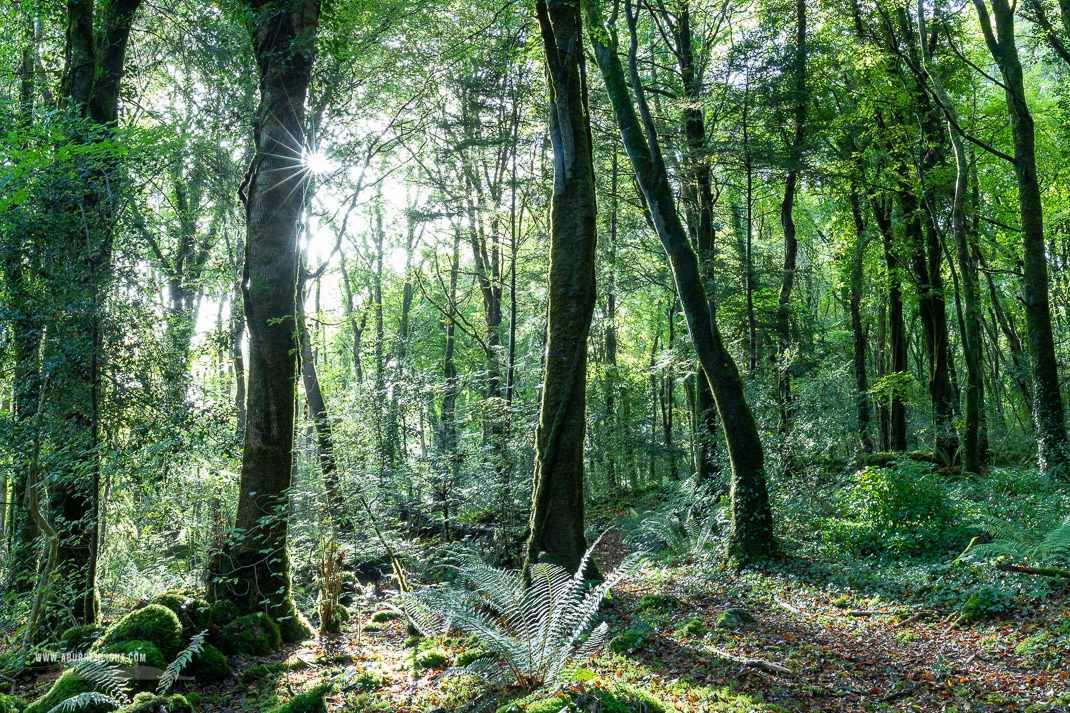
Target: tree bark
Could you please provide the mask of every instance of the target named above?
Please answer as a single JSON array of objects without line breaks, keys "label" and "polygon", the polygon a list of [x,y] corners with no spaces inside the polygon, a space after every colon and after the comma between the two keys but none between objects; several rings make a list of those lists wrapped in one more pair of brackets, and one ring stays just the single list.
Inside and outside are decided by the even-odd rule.
[{"label": "tree bark", "polygon": [[1023,243],[1023,294],[1033,387],[1033,417],[1040,470],[1070,480],[1070,450],[1067,446],[1065,421],[1051,321],[1042,202],[1036,167],[1034,122],[1025,99],[1024,73],[1018,54],[1014,32],[1014,11],[1006,0],[990,0],[995,22],[994,27],[984,0],[974,0],[985,41],[1002,74],[1014,149],[1014,165],[1019,194],[1021,231]]},{"label": "tree bark", "polygon": [[753,415],[744,397],[743,382],[733,359],[724,346],[703,286],[697,257],[677,211],[670,182],[636,67],[636,10],[630,1],[626,4],[631,40],[629,55],[631,86],[642,120],[641,125],[618,54],[615,28],[604,26],[597,1],[591,0],[585,4],[593,47],[616,117],[617,124],[652,222],[666,253],[683,310],[699,360],[715,398],[732,465],[732,524],[727,553],[733,560],[744,563],[768,558],[776,552],[772,516],[766,487],[763,449]]},{"label": "tree bark", "polygon": [[249,343],[247,419],[235,530],[222,557],[220,576],[212,588],[215,598],[231,598],[245,611],[262,609],[279,622],[285,641],[306,639],[311,633],[291,600],[287,513],[292,471],[298,344],[297,314],[299,260],[298,221],[303,210],[306,173],[302,160],[303,122],[320,7],[316,0],[286,0],[280,3],[252,0],[245,5],[260,81],[260,101],[254,125],[255,155],[247,176],[245,265],[242,284]]},{"label": "tree bark", "polygon": [[859,189],[856,180],[852,180],[849,199],[855,230],[855,240],[851,257],[850,274],[849,306],[852,334],[853,356],[853,369],[855,378],[857,426],[859,439],[863,453],[873,453],[873,445],[870,426],[871,414],[866,363],[866,333],[863,327],[861,310],[862,296],[864,285],[864,258],[868,242],[865,233],[865,224],[860,202]]},{"label": "tree bark", "polygon": [[584,530],[584,448],[587,341],[595,303],[596,204],[590,121],[587,104],[586,76],[580,4],[566,0],[536,0],[536,12],[543,44],[549,88],[550,132],[554,163],[554,173],[551,218],[548,324],[545,379],[536,438],[536,470],[526,563],[545,561],[576,571],[586,549]]}]

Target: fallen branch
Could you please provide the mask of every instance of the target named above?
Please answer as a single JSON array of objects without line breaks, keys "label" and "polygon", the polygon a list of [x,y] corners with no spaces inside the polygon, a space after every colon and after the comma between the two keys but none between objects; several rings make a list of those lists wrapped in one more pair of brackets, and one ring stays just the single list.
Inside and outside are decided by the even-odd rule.
[{"label": "fallen branch", "polygon": [[805,612],[789,604],[778,598],[773,598],[774,604],[790,612],[801,615],[805,615]]},{"label": "fallen branch", "polygon": [[784,674],[789,674],[793,673],[790,669],[775,663],[770,662],[759,659],[754,659],[734,656],[720,650],[711,648],[710,651],[718,657],[746,666],[750,666],[772,672]]},{"label": "fallen branch", "polygon": [[899,622],[898,622],[897,626],[904,627],[914,623],[919,620],[929,612],[919,612]]},{"label": "fallen branch", "polygon": [[1044,576],[1070,578],[1070,570],[1046,567],[1028,567],[1003,563],[997,563],[995,569],[1006,572]]}]

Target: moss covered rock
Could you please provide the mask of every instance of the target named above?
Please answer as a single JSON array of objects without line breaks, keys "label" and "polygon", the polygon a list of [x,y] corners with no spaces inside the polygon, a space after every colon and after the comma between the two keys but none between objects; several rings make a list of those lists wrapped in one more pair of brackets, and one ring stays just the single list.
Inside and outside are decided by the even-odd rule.
[{"label": "moss covered rock", "polygon": [[378,623],[383,623],[402,618],[402,615],[395,611],[386,610],[375,612],[371,617],[371,622]]},{"label": "moss covered rock", "polygon": [[[83,693],[93,692],[97,690],[93,684],[84,680],[72,671],[67,671],[60,676],[45,695],[35,701],[25,709],[25,713],[47,713],[67,699]],[[79,708],[79,713],[105,713],[115,710],[116,706],[105,703],[91,703]]]},{"label": "moss covered rock", "polygon": [[80,626],[72,627],[64,631],[60,637],[60,645],[62,650],[66,652],[80,652],[86,650],[99,639],[105,630],[105,627],[97,625]]},{"label": "moss covered rock", "polygon": [[131,703],[120,708],[116,713],[192,713],[192,707],[184,696],[178,694],[170,695],[157,695],[145,692],[137,694]]},{"label": "moss covered rock", "polygon": [[101,650],[111,644],[129,641],[143,641],[153,643],[167,661],[174,659],[184,646],[181,623],[175,613],[163,606],[156,604],[151,604],[143,608],[129,613],[110,626],[106,631],[102,639],[94,645],[93,650]]},{"label": "moss covered rock", "polygon": [[332,686],[328,683],[322,683],[307,691],[296,696],[284,704],[267,709],[267,713],[324,713],[326,709],[325,696],[331,692]]},{"label": "moss covered rock", "polygon": [[449,666],[449,657],[447,653],[440,649],[431,649],[421,653],[417,656],[416,661],[420,668],[429,669],[443,669]]},{"label": "moss covered rock", "polygon": [[646,594],[641,597],[636,610],[642,612],[651,612],[660,613],[672,610],[679,606],[679,600],[674,596],[670,594]]},{"label": "moss covered rock", "polygon": [[461,668],[466,667],[478,660],[490,657],[493,654],[483,649],[478,648],[467,650],[458,655],[454,663],[454,667]]},{"label": "moss covered rock", "polygon": [[0,693],[0,713],[20,713],[26,709],[28,704],[25,700],[8,695]]},{"label": "moss covered rock", "polygon": [[701,618],[694,617],[675,630],[675,634],[681,638],[700,638],[706,635],[708,631]]},{"label": "moss covered rock", "polygon": [[215,646],[209,644],[202,647],[201,651],[194,655],[190,663],[189,672],[200,684],[214,684],[226,679],[231,675],[231,669],[224,654]]},{"label": "moss covered rock", "polygon": [[255,613],[239,617],[222,629],[218,638],[218,644],[221,651],[226,654],[266,655],[282,647],[282,638],[279,627],[268,615],[262,612]]},{"label": "moss covered rock", "polygon": [[734,630],[746,624],[754,623],[756,620],[747,610],[740,608],[731,608],[721,613],[716,619],[714,624],[717,629]]},{"label": "moss covered rock", "polygon": [[208,618],[210,624],[217,629],[221,629],[236,620],[240,615],[240,611],[238,607],[234,602],[227,600],[219,600],[209,605]]},{"label": "moss covered rock", "polygon": [[172,592],[166,592],[153,598],[151,602],[166,607],[176,614],[183,628],[183,633],[188,637],[210,628],[211,622],[211,605],[205,600],[180,593]]}]

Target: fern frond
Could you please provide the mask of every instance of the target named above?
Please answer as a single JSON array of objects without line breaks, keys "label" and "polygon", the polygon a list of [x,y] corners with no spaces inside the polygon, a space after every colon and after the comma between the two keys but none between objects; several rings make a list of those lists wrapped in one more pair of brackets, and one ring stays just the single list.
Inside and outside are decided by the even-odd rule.
[{"label": "fern frond", "polygon": [[79,659],[69,668],[72,674],[101,690],[111,698],[124,699],[126,695],[125,689],[129,679],[121,666],[107,660],[91,657]]},{"label": "fern frond", "polygon": [[69,713],[80,710],[91,705],[110,705],[117,709],[123,705],[123,701],[99,692],[86,692],[68,698],[58,704],[49,710],[48,713]]},{"label": "fern frond", "polygon": [[160,679],[157,689],[160,694],[166,693],[171,687],[177,679],[181,671],[192,659],[195,654],[201,651],[207,631],[207,629],[193,636],[190,644],[168,665]]}]

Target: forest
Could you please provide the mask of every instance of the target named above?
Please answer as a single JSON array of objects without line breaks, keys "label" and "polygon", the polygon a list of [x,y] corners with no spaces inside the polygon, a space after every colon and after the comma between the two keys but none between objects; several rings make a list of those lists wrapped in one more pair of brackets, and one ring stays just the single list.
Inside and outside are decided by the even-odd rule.
[{"label": "forest", "polygon": [[0,492],[0,713],[370,712],[627,713],[791,711],[1070,711],[1070,0],[72,0],[11,0],[0,5]]}]

